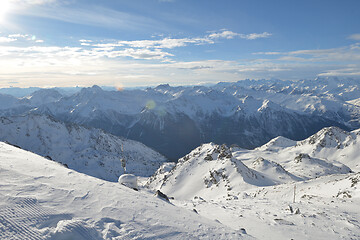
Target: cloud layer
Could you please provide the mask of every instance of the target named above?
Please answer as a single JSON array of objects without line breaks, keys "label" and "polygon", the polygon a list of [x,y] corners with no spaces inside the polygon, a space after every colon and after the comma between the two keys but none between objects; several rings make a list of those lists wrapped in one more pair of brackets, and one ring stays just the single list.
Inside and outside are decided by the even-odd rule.
[{"label": "cloud layer", "polygon": [[173,84],[195,84],[207,82],[230,81],[235,81],[247,78],[275,78],[290,79],[311,78],[324,75],[360,76],[360,42],[337,48],[323,49],[307,49],[284,52],[258,52],[253,54],[254,58],[234,61],[217,60],[179,61],[173,51],[177,48],[194,47],[205,44],[209,45],[216,44],[236,38],[247,40],[254,40],[271,37],[269,33],[261,33],[241,34],[227,30],[223,30],[198,37],[174,38],[165,37],[158,39],[126,41],[122,40],[114,40],[110,41],[87,39],[81,39],[73,46],[59,46],[49,45],[29,34],[20,34],[0,35],[0,63],[2,67],[0,74],[0,88],[11,85],[18,86],[71,86],[75,83],[80,86],[88,86],[93,84],[134,86],[145,85],[154,85],[166,82]]}]

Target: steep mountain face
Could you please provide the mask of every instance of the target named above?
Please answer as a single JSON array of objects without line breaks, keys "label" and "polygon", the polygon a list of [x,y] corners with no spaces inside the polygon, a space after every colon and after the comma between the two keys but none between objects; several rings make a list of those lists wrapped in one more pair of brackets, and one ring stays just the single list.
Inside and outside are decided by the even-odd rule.
[{"label": "steep mountain face", "polygon": [[179,156],[183,156],[187,152],[197,146],[201,143],[200,135],[200,131],[195,122],[186,115],[182,114],[183,113],[158,115],[152,111],[145,111],[140,116],[139,120],[126,130],[126,137],[133,139],[137,139],[146,145],[155,149],[171,159],[175,159]]},{"label": "steep mountain face", "polygon": [[4,111],[5,110],[18,108],[25,105],[28,105],[28,102],[17,98],[10,95],[4,94],[0,94],[0,111]]},{"label": "steep mountain face", "polygon": [[117,181],[118,177],[125,171],[121,163],[121,159],[126,159],[126,172],[142,176],[150,176],[159,168],[162,163],[166,161],[166,158],[141,143],[117,137],[106,133],[101,130],[84,128],[73,124],[65,124],[46,116],[34,115],[28,115],[21,117],[4,117],[0,118],[0,140],[5,141],[48,158],[66,165],[70,168],[96,177],[111,181]]},{"label": "steep mountain face", "polygon": [[55,102],[61,99],[63,96],[61,93],[54,89],[41,89],[34,92],[30,95],[30,96],[23,98],[28,100],[30,105],[33,106],[40,106],[47,103]]}]

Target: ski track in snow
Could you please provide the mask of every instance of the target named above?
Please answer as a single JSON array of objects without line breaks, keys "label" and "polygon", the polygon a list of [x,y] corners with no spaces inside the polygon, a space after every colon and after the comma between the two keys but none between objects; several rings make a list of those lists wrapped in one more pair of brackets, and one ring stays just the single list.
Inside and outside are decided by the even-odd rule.
[{"label": "ski track in snow", "polygon": [[43,158],[37,155],[0,142],[0,239],[47,239],[58,240],[73,239],[80,240],[103,239],[212,239],[253,239],[248,235],[239,233],[228,227],[198,215],[193,212],[173,205],[154,197],[152,193],[142,190],[138,192],[116,183],[108,182],[85,175],[66,168],[57,163]]}]

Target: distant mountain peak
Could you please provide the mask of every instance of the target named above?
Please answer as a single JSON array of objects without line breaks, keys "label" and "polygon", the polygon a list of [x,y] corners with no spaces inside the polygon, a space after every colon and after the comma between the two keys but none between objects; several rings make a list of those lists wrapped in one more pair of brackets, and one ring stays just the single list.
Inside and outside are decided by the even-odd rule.
[{"label": "distant mountain peak", "polygon": [[305,143],[308,143],[312,145],[315,145],[317,149],[326,148],[333,148],[331,147],[341,148],[345,146],[343,144],[346,139],[351,140],[348,138],[351,138],[351,134],[348,132],[338,127],[333,126],[331,127],[327,127],[322,129],[318,132],[306,139],[300,142],[299,145],[301,145]]},{"label": "distant mountain peak", "polygon": [[80,93],[85,93],[98,94],[103,92],[104,90],[100,87],[97,85],[93,85],[92,87],[84,88],[81,89]]}]

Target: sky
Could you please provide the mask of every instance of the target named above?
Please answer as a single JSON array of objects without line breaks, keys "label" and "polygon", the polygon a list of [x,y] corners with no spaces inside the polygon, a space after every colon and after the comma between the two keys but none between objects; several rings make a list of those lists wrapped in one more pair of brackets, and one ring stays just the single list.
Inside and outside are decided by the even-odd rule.
[{"label": "sky", "polygon": [[287,80],[306,79],[313,79],[320,76],[360,77],[360,0],[304,0],[300,1],[290,0],[131,0],[0,0],[0,87],[53,87],[90,86],[94,85],[123,87],[150,86],[167,83],[171,85],[192,85],[214,83],[222,81],[237,81],[245,79],[268,79],[275,78]]}]

